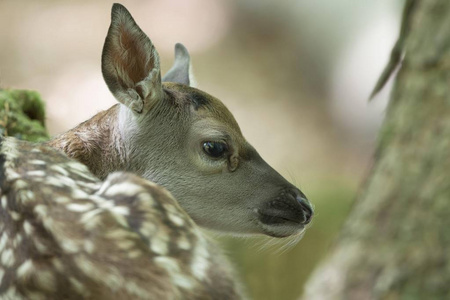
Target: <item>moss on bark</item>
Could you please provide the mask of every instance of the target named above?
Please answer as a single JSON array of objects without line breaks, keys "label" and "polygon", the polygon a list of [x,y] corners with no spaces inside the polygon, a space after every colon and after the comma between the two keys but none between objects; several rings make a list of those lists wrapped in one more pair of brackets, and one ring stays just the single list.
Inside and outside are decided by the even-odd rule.
[{"label": "moss on bark", "polygon": [[25,140],[36,142],[40,142],[48,140],[49,136],[45,126],[45,106],[39,94],[35,91],[19,90],[0,90],[0,133],[4,136],[10,136]]}]

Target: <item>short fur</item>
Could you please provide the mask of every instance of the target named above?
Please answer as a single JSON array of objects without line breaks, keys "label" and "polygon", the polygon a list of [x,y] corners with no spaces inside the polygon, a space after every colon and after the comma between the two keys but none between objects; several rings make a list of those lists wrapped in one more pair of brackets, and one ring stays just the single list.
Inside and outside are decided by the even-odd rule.
[{"label": "short fur", "polygon": [[[304,194],[269,166],[246,140],[233,116],[221,101],[205,92],[188,85],[189,81],[190,58],[186,48],[180,45],[176,46],[176,58],[174,66],[164,78],[173,82],[161,82],[159,56],[153,44],[138,26],[128,11],[122,5],[114,4],[112,11],[112,19],[102,54],[102,72],[107,85],[120,104],[113,107],[52,140],[48,144],[63,151],[69,156],[86,164],[91,172],[100,178],[105,178],[109,173],[120,170],[132,172],[164,186],[176,197],[180,204],[199,225],[213,229],[237,233],[257,233],[280,237],[300,234],[312,218],[312,209]],[[205,142],[224,143],[227,152],[217,158],[209,157],[203,148]]]},{"label": "short fur", "polygon": [[6,138],[2,140],[0,163],[1,190],[0,195],[0,299],[7,299],[177,299],[240,299],[241,295],[233,275],[215,245],[209,241],[169,193],[163,188],[129,173],[120,172],[111,174],[102,182],[90,173],[84,165],[69,159],[63,154],[49,147]]}]

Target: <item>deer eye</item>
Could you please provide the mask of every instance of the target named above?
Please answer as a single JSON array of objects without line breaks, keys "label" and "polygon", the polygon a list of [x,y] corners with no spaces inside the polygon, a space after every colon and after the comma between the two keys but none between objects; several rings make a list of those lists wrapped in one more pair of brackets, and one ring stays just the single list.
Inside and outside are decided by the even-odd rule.
[{"label": "deer eye", "polygon": [[203,149],[207,155],[208,155],[214,158],[218,158],[224,155],[227,150],[227,146],[225,143],[221,142],[213,142],[209,141],[203,143]]}]

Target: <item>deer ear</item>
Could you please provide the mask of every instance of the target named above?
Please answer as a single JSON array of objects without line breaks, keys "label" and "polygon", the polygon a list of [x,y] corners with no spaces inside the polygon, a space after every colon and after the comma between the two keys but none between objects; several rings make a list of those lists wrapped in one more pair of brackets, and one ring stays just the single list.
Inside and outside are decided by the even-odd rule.
[{"label": "deer ear", "polygon": [[163,95],[160,70],[159,56],[151,41],[135,22],[131,15],[125,7],[119,4],[114,4],[112,8],[111,18],[111,22],[102,52],[102,71],[104,79],[109,89],[118,101],[130,108],[136,113],[141,113],[149,109],[156,100],[160,99]]},{"label": "deer ear", "polygon": [[187,85],[193,86],[193,75],[191,71],[190,56],[188,51],[185,46],[178,42],[175,46],[175,60],[173,65],[171,69],[167,72],[163,78],[163,82],[172,82],[181,83]]}]

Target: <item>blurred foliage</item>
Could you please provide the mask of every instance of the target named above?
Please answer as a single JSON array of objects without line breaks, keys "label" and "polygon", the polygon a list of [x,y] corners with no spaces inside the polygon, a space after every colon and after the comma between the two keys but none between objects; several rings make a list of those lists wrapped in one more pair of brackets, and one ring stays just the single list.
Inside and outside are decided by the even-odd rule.
[{"label": "blurred foliage", "polygon": [[46,141],[49,137],[48,133],[45,127],[45,106],[39,94],[35,91],[21,90],[0,90],[0,133],[4,136],[10,136],[29,141],[38,142]]},{"label": "blurred foliage", "polygon": [[309,197],[315,205],[315,220],[299,243],[292,239],[271,239],[266,237],[250,238],[246,237],[242,239],[223,236],[217,238],[222,245],[241,277],[250,299],[267,300],[289,300],[298,299],[303,291],[306,281],[316,265],[326,254],[348,214],[356,189],[354,183],[330,181],[331,182],[323,182],[321,186],[309,191]]}]

